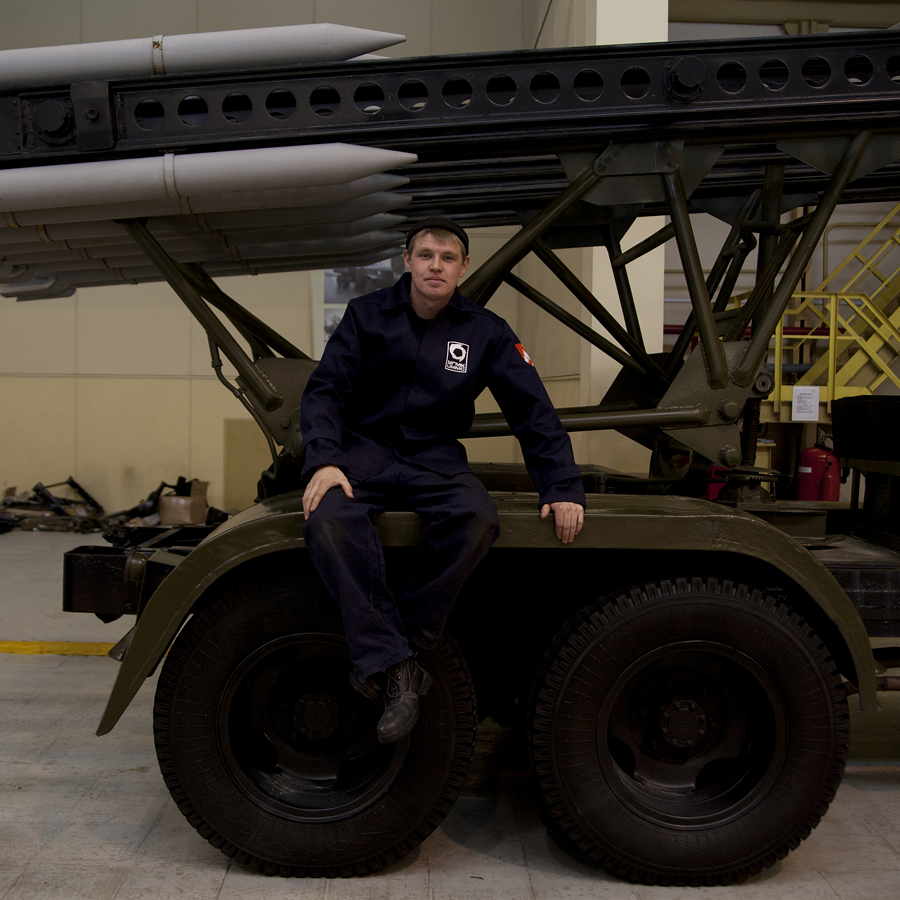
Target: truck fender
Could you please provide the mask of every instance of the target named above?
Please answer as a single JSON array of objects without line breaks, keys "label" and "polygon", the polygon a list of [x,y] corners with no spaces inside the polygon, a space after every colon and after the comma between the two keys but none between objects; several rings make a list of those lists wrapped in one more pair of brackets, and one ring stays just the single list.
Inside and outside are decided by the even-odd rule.
[{"label": "truck fender", "polygon": [[[495,547],[558,547],[561,552],[577,552],[592,549],[732,553],[765,560],[788,577],[816,603],[839,630],[856,667],[861,709],[878,709],[874,662],[866,630],[854,606],[824,565],[815,556],[780,530],[747,513],[691,498],[606,495],[590,498],[583,531],[573,544],[563,545],[553,539],[553,520],[540,520],[533,495],[497,498],[502,531]],[[301,494],[295,492],[258,503],[230,519],[187,556],[182,558],[151,597],[137,623],[96,734],[108,734],[151,673],[194,606],[206,590],[233,569],[259,556],[303,547]],[[417,516],[408,513],[384,513],[378,524],[383,544],[397,546],[417,543],[422,530]],[[172,564],[174,555],[167,553],[164,562]]]},{"label": "truck fender", "polygon": [[547,538],[553,527],[550,520],[541,520],[534,514],[535,504],[518,495],[498,502],[502,532],[494,547],[557,547],[562,552],[576,552],[596,547],[608,550],[682,551],[686,554],[711,553],[735,554],[766,562],[781,572],[816,604],[833,624],[843,639],[856,669],[861,710],[878,710],[875,664],[865,627],[855,607],[825,565],[808,550],[781,530],[748,513],[703,500],[673,496],[601,495],[589,498],[583,530],[573,544],[563,545]]},{"label": "truck fender", "polygon": [[176,634],[203,593],[227,573],[252,559],[279,551],[304,547],[302,525],[304,521],[300,493],[292,493],[258,503],[231,518],[210,535],[185,558],[168,552],[154,556],[158,563],[174,566],[150,598],[137,621],[96,734],[102,735],[111,730],[167,650]]}]

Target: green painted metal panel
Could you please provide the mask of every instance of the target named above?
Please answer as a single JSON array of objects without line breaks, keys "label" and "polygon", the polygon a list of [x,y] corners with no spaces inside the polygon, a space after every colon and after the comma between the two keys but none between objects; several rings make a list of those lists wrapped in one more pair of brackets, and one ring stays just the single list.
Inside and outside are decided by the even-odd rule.
[{"label": "green painted metal panel", "polygon": [[[557,548],[561,554],[606,550],[679,551],[736,554],[764,561],[782,573],[813,599],[839,630],[854,661],[858,675],[861,707],[877,710],[874,664],[866,631],[856,609],[821,561],[787,535],[750,514],[691,498],[608,495],[590,495],[583,531],[573,544],[563,545],[555,537],[553,519],[540,520],[536,494],[496,495],[502,531],[493,552],[508,548]],[[301,494],[291,493],[254,505],[226,522],[171,571],[149,601],[137,625],[131,644],[121,666],[97,733],[104,734],[111,730],[166,650],[199,597],[228,572],[259,556],[303,547]],[[413,513],[389,512],[379,518],[378,527],[384,546],[416,546],[422,534],[421,520]],[[167,565],[173,562],[173,554],[166,554]]]}]

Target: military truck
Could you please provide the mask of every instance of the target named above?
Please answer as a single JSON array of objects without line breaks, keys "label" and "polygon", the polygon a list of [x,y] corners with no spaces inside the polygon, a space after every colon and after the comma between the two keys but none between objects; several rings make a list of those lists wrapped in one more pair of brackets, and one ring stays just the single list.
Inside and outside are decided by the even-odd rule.
[{"label": "military truck", "polygon": [[[899,198],[900,34],[888,32],[759,40],[601,47],[378,61],[231,59],[232,50],[163,72],[107,72],[99,50],[6,79],[1,103],[0,193],[8,227],[1,235],[7,264],[19,272],[2,293],[24,299],[59,295],[82,285],[166,279],[207,332],[215,373],[260,425],[273,454],[257,503],[214,527],[114,532],[109,548],[81,548],[68,556],[65,608],[138,621],[111,653],[121,666],[97,733],[107,734],[158,666],[153,732],[163,777],[178,807],[203,838],[244,864],[278,875],[364,876],[402,857],[437,828],[464,784],[481,717],[524,724],[534,778],[549,816],[573,844],[620,877],[659,884],[724,884],[758,872],[800,845],[825,812],[839,785],[848,745],[848,693],[876,710],[877,669],[867,632],[892,634],[895,538],[861,507],[805,504],[801,516],[824,549],[813,552],[792,534],[792,506],[760,490],[778,475],[753,463],[760,403],[772,390],[769,342],[838,202]],[[381,710],[351,689],[341,621],[305,553],[298,477],[300,397],[314,361],[219,290],[211,275],[363,264],[398,252],[403,242],[401,207],[410,221],[441,212],[469,227],[517,224],[513,237],[466,280],[462,292],[483,305],[504,282],[622,365],[621,373],[600,405],[558,410],[570,431],[616,429],[653,451],[646,478],[585,467],[589,497],[583,533],[565,548],[540,518],[526,472],[517,466],[476,467],[498,503],[502,535],[459,599],[446,639],[422,661],[435,678],[414,732],[393,746],[378,745],[374,727]],[[693,309],[672,350],[662,355],[646,350],[628,276],[645,253],[675,239]],[[622,321],[569,270],[557,249],[605,246],[615,277]],[[420,537],[421,523],[412,513],[386,512],[377,521],[392,573],[401,573]],[[512,271],[531,252],[591,315],[577,317]],[[703,211],[725,220],[731,229],[709,274],[704,276],[691,221]],[[657,233],[623,252],[622,239],[639,216],[668,215]],[[844,457],[892,482],[891,461],[869,457],[865,434]],[[756,286],[738,305],[728,303],[747,257],[758,246]],[[508,434],[501,417],[477,415],[470,436]],[[832,558],[828,536],[863,525],[875,542],[848,537]],[[28,256],[30,235],[58,251],[52,258]],[[91,235],[93,253],[76,255],[62,241]],[[714,480],[727,482],[716,503],[703,498]],[[222,355],[238,370],[236,382],[222,375]],[[329,227],[356,222],[356,235]]]}]

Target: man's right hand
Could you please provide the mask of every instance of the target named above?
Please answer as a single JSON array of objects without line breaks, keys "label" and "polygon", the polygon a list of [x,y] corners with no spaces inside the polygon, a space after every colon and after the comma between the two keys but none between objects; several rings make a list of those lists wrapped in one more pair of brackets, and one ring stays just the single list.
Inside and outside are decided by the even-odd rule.
[{"label": "man's right hand", "polygon": [[304,515],[304,519],[308,520],[311,513],[315,511],[327,491],[334,487],[340,487],[348,498],[353,499],[353,493],[352,488],[345,474],[339,467],[331,465],[324,465],[316,469],[304,492],[302,500]]}]

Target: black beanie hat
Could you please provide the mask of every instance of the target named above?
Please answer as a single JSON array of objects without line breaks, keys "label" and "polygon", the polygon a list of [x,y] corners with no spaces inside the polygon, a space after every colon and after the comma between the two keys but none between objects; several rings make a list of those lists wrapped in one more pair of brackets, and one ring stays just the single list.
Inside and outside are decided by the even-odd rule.
[{"label": "black beanie hat", "polygon": [[469,254],[469,242],[468,235],[462,227],[450,218],[443,216],[431,216],[422,220],[411,228],[407,234],[406,241],[406,247],[408,251],[412,239],[416,234],[425,230],[440,229],[450,232],[459,238],[464,247],[465,255]]}]

